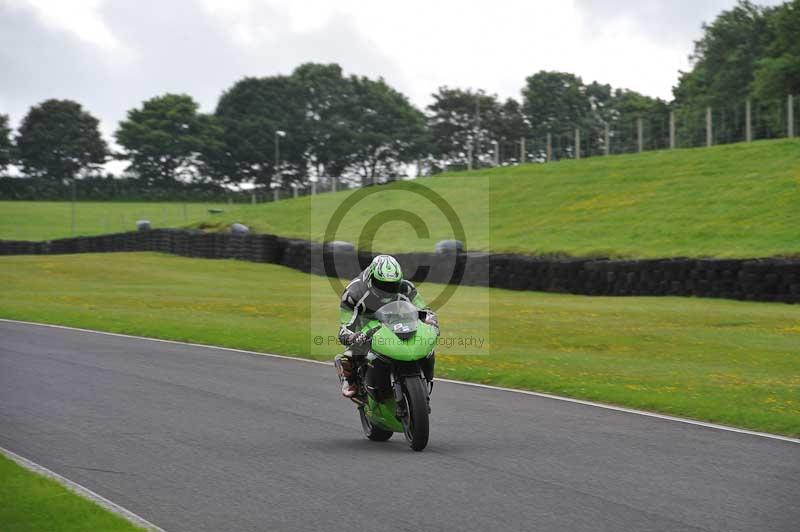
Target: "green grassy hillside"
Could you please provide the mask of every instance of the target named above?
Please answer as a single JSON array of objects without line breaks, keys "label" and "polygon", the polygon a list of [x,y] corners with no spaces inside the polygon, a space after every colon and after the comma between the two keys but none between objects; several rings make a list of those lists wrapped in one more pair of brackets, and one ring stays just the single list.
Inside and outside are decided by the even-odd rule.
[{"label": "green grassy hillside", "polygon": [[[532,253],[563,253],[580,256],[655,257],[681,256],[756,257],[800,254],[800,139],[728,145],[711,148],[654,152],[486,170],[446,175],[419,180],[443,196],[454,207],[466,229],[469,249]],[[378,187],[381,191],[358,205],[346,217],[337,238],[356,242],[367,220],[382,209],[408,209],[421,215],[431,230],[430,238],[419,239],[406,223],[394,222],[377,231],[375,249],[394,251],[431,250],[437,240],[451,236],[447,221],[426,201],[389,185]],[[254,206],[243,206],[218,218],[210,217],[197,226],[222,229],[234,221],[242,222],[259,231],[322,241],[325,227],[333,212],[352,192],[342,192]]]},{"label": "green grassy hillside", "polygon": [[[480,337],[486,343],[462,347],[451,341],[438,348],[437,372],[438,376],[544,391],[792,435],[800,435],[800,374],[797,370],[800,347],[800,306],[689,298],[613,298],[519,292],[462,286],[439,312],[444,341]],[[326,338],[336,335],[339,299],[326,280],[274,265],[195,259],[147,253],[0,257],[0,281],[5,290],[0,302],[0,317],[52,323],[330,360],[342,347]],[[424,285],[419,288],[427,298],[441,289],[441,285]],[[331,400],[338,394],[336,378],[331,367]]]},{"label": "green grassy hillside", "polygon": [[[208,218],[208,208],[229,209],[228,205],[220,205],[197,203],[99,202],[86,202],[78,201],[76,205],[76,228],[75,235],[84,236],[135,230],[135,221],[142,219],[149,220],[155,227],[171,227],[183,225]],[[72,206],[70,202],[58,202],[0,201],[0,239],[15,240],[42,240],[68,237],[72,236]]]},{"label": "green grassy hillside", "polygon": [[[800,254],[800,139],[728,145],[711,148],[653,152],[450,174],[418,180],[440,194],[454,208],[466,231],[468,249],[545,254],[559,253],[580,256],[649,257],[689,256],[752,257]],[[147,218],[157,227],[189,226],[225,231],[232,222],[242,222],[261,232],[323,241],[326,227],[334,211],[355,192],[349,191],[252,206],[188,204],[185,215],[183,204],[78,202],[76,234],[85,235],[132,230],[137,219]],[[353,208],[343,220],[336,238],[357,242],[367,221],[381,211],[403,209],[417,214],[427,225],[431,234],[419,238],[406,222],[392,222],[364,233],[375,238],[374,249],[390,251],[426,251],[452,234],[448,220],[427,200],[397,189],[396,184],[375,187],[376,193]],[[69,202],[5,202],[0,202],[0,238],[39,240],[71,236]],[[224,214],[208,215],[209,207],[223,208]]]}]

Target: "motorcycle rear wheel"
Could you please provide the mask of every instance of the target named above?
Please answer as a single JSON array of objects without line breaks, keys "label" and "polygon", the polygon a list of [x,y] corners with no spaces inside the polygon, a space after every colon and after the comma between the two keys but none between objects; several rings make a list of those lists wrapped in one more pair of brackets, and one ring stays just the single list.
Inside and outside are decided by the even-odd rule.
[{"label": "motorcycle rear wheel", "polygon": [[364,434],[370,441],[387,441],[392,437],[393,433],[376,425],[371,422],[364,412],[363,406],[358,409]]},{"label": "motorcycle rear wheel", "polygon": [[403,394],[406,400],[407,412],[406,416],[402,420],[406,440],[410,446],[415,451],[422,451],[427,445],[429,438],[429,414],[427,396],[422,379],[418,377],[406,379],[403,386]]}]

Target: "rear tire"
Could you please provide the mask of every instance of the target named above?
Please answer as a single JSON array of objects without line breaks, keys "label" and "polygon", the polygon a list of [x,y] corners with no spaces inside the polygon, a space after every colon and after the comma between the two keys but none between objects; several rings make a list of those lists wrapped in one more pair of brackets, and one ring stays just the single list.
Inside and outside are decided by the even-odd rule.
[{"label": "rear tire", "polygon": [[411,377],[404,380],[403,391],[406,400],[407,412],[407,416],[402,420],[406,439],[410,446],[415,451],[422,451],[427,445],[429,438],[429,416],[427,396],[421,377]]},{"label": "rear tire", "polygon": [[362,406],[358,409],[364,434],[370,441],[387,441],[393,436],[393,432],[384,429],[372,423],[365,414]]}]

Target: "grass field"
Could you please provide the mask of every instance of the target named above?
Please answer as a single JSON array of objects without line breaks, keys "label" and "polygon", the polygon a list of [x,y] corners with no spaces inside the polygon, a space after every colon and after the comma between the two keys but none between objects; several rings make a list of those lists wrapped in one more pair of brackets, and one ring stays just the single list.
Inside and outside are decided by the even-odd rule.
[{"label": "grass field", "polygon": [[4,456],[0,454],[0,528],[4,532],[82,532],[91,531],[114,532],[128,532],[143,531],[122,518],[69,491],[55,481],[31,472],[15,463]]},{"label": "grass field", "polygon": [[[208,208],[231,209],[228,205],[193,203],[160,203],[80,202],[76,202],[76,228],[75,235],[83,236],[136,230],[135,221],[142,219],[148,220],[156,227],[172,227],[186,225],[201,219],[208,219]],[[71,225],[72,207],[71,202],[48,202],[0,201],[0,239],[17,240],[45,240],[73,236]]]},{"label": "grass field", "polygon": [[[457,212],[466,229],[469,249],[547,254],[560,253],[581,256],[648,257],[762,257],[778,255],[800,255],[800,139],[794,139],[616,156],[461,173],[419,180],[443,196]],[[381,192],[358,204],[344,220],[338,238],[356,242],[367,221],[380,210],[407,209],[419,214],[431,230],[430,238],[418,238],[405,222],[393,222],[377,232],[376,249],[387,251],[432,250],[434,242],[452,235],[444,217],[424,200],[389,185],[380,188]],[[195,225],[220,229],[237,220],[263,232],[323,240],[324,228],[334,211],[352,192],[342,192],[241,208]]]},{"label": "grass field", "polygon": [[[442,196],[456,211],[466,230],[468,249],[545,254],[560,253],[577,256],[644,257],[737,257],[800,256],[800,241],[796,229],[800,224],[800,139],[792,139],[607,157],[450,174],[419,180]],[[259,232],[322,240],[332,213],[353,191],[261,204],[220,205],[188,204],[186,215],[182,203],[77,203],[77,234],[86,235],[132,230],[137,219],[148,219],[157,227],[186,225],[213,230],[226,230],[232,222],[242,222]],[[419,238],[406,222],[394,221],[364,234],[375,237],[374,249],[393,252],[432,250],[436,241],[453,236],[447,219],[430,203],[388,184],[351,211],[344,219],[336,238],[357,242],[367,221],[382,210],[405,209],[418,214],[431,231]],[[67,202],[0,202],[0,238],[38,240],[71,236],[71,205]],[[224,214],[208,215],[209,207],[223,208]]]},{"label": "grass field", "polygon": [[[686,298],[609,298],[508,291],[461,287],[440,312],[445,336],[454,338],[480,334],[489,335],[483,349],[439,348],[437,370],[439,376],[542,391],[639,408],[783,434],[800,436],[800,306]],[[143,253],[0,257],[0,280],[4,288],[0,304],[0,317],[52,323],[328,360],[338,349],[337,345],[314,346],[312,336],[335,334],[338,302],[326,280],[277,266],[231,261],[216,261]],[[331,369],[331,398],[336,396],[335,378]],[[437,290],[435,285],[421,288],[424,295]]]}]

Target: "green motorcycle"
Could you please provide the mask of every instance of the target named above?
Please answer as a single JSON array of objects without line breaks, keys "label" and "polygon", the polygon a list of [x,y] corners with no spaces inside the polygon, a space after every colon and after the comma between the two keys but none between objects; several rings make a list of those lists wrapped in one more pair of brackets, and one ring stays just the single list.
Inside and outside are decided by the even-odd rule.
[{"label": "green motorcycle", "polygon": [[396,432],[402,432],[411,448],[419,452],[428,444],[429,434],[430,393],[433,387],[434,353],[439,332],[438,327],[426,324],[420,318],[419,309],[407,301],[394,301],[383,306],[376,312],[374,318],[361,329],[371,339],[370,348],[363,361],[357,365],[357,383],[359,392],[352,400],[357,403],[363,431],[367,438],[373,441],[386,441]]}]

